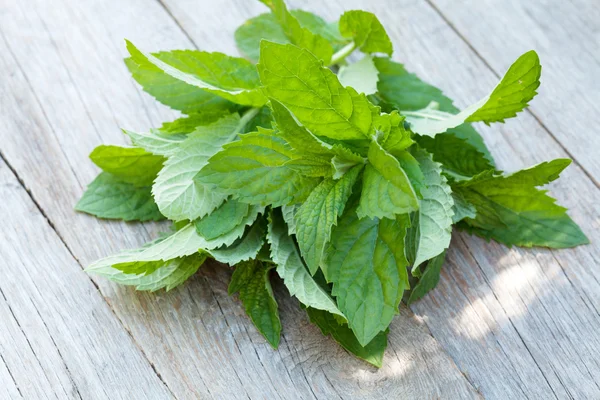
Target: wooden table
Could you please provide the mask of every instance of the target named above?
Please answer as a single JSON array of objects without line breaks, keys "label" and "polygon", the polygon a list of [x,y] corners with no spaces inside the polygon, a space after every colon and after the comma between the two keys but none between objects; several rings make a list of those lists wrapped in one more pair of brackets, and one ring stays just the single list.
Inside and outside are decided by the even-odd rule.
[{"label": "wooden table", "polygon": [[85,399],[280,399],[383,399],[476,398],[503,399],[600,398],[600,3],[596,0],[426,0],[383,0],[291,1],[291,6],[315,11],[333,21],[346,9],[364,8],[377,14],[394,40],[395,58],[466,106],[488,92],[513,60],[528,48],[537,50],[544,66],[540,93],[529,110],[513,120],[481,129],[500,168],[509,171],[557,157],[573,157],[574,163],[550,189],[592,240],[592,245],[561,251],[513,249],[456,233],[438,289],[393,320],[385,366],[379,371],[353,358],[320,333],[281,289],[279,293],[284,329],[279,351],[273,351],[252,326],[238,300],[225,292],[230,274],[226,267],[210,264],[185,285],[169,293],[143,294],[85,274],[81,268],[96,259],[124,248],[138,246],[156,235],[161,226],[101,221],[74,212],[72,207],[98,171],[86,156],[96,145],[126,143],[120,128],[144,130],[177,116],[142,92],[123,65],[125,37],[147,50],[194,48],[236,54],[232,33],[245,19],[267,10],[255,0],[0,0],[0,399],[80,398]]}]

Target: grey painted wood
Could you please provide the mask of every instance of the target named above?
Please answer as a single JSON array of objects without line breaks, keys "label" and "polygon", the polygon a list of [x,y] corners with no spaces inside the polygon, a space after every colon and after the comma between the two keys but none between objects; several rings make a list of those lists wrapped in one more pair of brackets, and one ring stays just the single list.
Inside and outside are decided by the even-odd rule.
[{"label": "grey painted wood", "polygon": [[470,0],[462,2],[460,8],[452,0],[429,0],[494,70],[496,74],[502,74],[519,54],[533,48],[539,53],[543,68],[542,75],[543,81],[538,98],[533,101],[530,110],[575,158],[598,184],[600,173],[600,161],[597,156],[600,146],[600,136],[597,128],[600,124],[600,32],[598,28],[600,17],[600,6],[597,0],[576,0],[570,1],[548,0],[527,1],[513,0]]},{"label": "grey painted wood", "polygon": [[1,262],[0,297],[0,398],[53,399],[119,399],[130,398],[133,392],[140,398],[164,399],[170,397],[169,391],[114,315],[94,285],[81,271],[80,267],[6,165],[0,159],[0,197],[2,201],[0,212],[3,234],[0,243]]},{"label": "grey painted wood", "polygon": [[[137,246],[156,234],[160,227],[102,221],[72,212],[73,205],[97,172],[87,158],[88,152],[100,143],[125,143],[119,128],[146,129],[174,116],[173,112],[157,106],[153,99],[140,93],[121,62],[125,53],[122,38],[126,37],[148,49],[186,48],[192,45],[180,28],[159,3],[137,0],[127,2],[91,0],[87,2],[30,0],[26,4],[16,1],[6,2],[0,14],[0,69],[11,78],[0,81],[0,150],[51,222],[56,231],[75,257],[83,264],[122,248]],[[387,398],[393,396],[424,398],[471,398],[479,396],[419,319],[405,309],[395,321],[384,368],[379,372],[345,353],[311,326],[295,302],[280,294],[284,330],[282,346],[274,352],[253,328],[238,301],[225,295],[230,271],[212,264],[186,285],[170,293],[147,294],[120,287],[101,279],[94,280],[115,315],[115,324],[120,321],[176,398]],[[231,39],[233,29],[224,29],[248,17],[240,3],[229,3],[229,10],[242,10],[239,15],[212,9],[207,18],[218,30],[206,30],[214,45]],[[57,283],[67,277],[57,265],[45,270]],[[89,279],[81,272],[71,272],[66,283]],[[14,355],[19,362],[32,362],[31,354]],[[155,396],[162,393],[150,385],[141,385]],[[50,396],[61,394],[53,388],[44,391]],[[0,377],[11,385],[8,375],[0,370]],[[79,314],[82,326],[87,323],[85,316]],[[114,385],[126,384],[114,377]],[[25,289],[21,296],[32,295]],[[73,387],[82,390],[78,381]]]},{"label": "grey painted wood", "polygon": [[[597,245],[562,252],[511,250],[458,234],[438,290],[413,307],[419,318],[404,310],[394,323],[385,368],[377,373],[345,354],[311,327],[292,301],[281,302],[285,336],[279,351],[274,353],[251,326],[236,300],[225,296],[228,271],[213,264],[185,286],[171,293],[141,294],[97,280],[101,292],[176,397],[257,398],[371,398],[375,397],[458,398],[476,395],[467,384],[467,378],[488,398],[598,398],[597,373],[600,291],[596,270],[600,256]],[[76,257],[84,263],[124,247],[136,246],[156,233],[156,226],[100,222],[71,212],[72,205],[96,172],[85,156],[97,143],[123,143],[118,127],[142,129],[174,116],[134,86],[120,60],[124,54],[121,38],[126,36],[150,50],[191,47],[189,40],[158,2],[49,2],[30,0],[26,6],[13,1],[0,12],[0,69],[12,78],[0,81],[0,148]],[[477,99],[496,83],[495,75],[429,5],[419,1],[356,1],[293,3],[333,18],[345,8],[367,8],[377,13],[395,41],[396,57],[414,71],[438,85],[464,105]],[[265,9],[255,2],[198,2],[171,0],[164,4],[200,48],[234,53],[232,31],[245,19]],[[525,114],[503,126],[482,129],[501,167],[510,171],[546,159],[566,156],[562,148],[534,118]],[[599,191],[576,165],[551,189],[597,244],[600,212],[593,200]],[[11,397],[18,396],[14,380],[0,358],[0,382]],[[438,341],[465,373],[464,377],[441,350]],[[32,360],[31,353],[12,355],[20,361]],[[594,144],[590,143],[581,159],[593,156]],[[0,319],[12,322],[0,305]],[[578,35],[577,26],[570,24],[571,35]],[[561,144],[570,149],[576,137]],[[536,113],[543,124],[550,117]],[[518,52],[502,60],[508,64]],[[543,87],[555,83],[546,77]],[[42,378],[43,369],[31,370]]]},{"label": "grey painted wood", "polygon": [[[430,296],[413,307],[475,386],[488,398],[550,398],[557,397],[594,398],[599,396],[597,359],[600,352],[598,285],[600,207],[594,200],[600,197],[599,190],[578,165],[577,161],[551,189],[560,202],[571,209],[571,215],[579,222],[594,244],[576,249],[560,251],[530,250],[513,250],[464,235],[456,235],[440,287]],[[294,6],[310,9],[333,20],[345,9],[366,8],[379,16],[394,40],[397,59],[406,63],[408,67],[442,88],[464,106],[481,98],[497,83],[497,76],[431,6],[421,1],[398,1],[391,7],[388,1],[346,1],[340,2],[290,2]],[[482,130],[501,168],[511,171],[553,158],[567,156],[561,144],[530,114],[521,114],[518,119]],[[196,28],[207,15],[190,12],[189,4],[178,0],[164,0],[167,6],[201,48],[224,46],[234,52],[233,41],[213,43]],[[469,7],[457,8],[447,2],[448,8],[464,16],[464,24],[481,27],[480,37],[495,39],[494,57],[509,65],[522,50],[514,47],[515,41],[505,41],[501,35],[483,33],[484,24],[469,15]],[[586,152],[577,154],[582,160],[593,159],[599,148],[595,143],[593,117],[579,118],[580,126],[567,138],[569,145],[578,146]],[[534,104],[546,96],[556,102],[557,88],[569,87],[569,74],[577,70],[570,64],[553,66],[558,75],[547,76],[544,62],[543,86]],[[550,124],[549,115],[560,116],[555,110],[560,105],[552,104],[535,116],[544,124]],[[575,109],[595,107],[598,103],[586,104],[586,96],[569,96],[569,101]],[[569,28],[573,33],[562,39],[564,46],[594,25],[590,23],[580,30],[572,23]],[[500,14],[500,20],[511,18],[511,7],[497,1],[493,16]],[[583,74],[597,74],[598,68],[593,62]],[[515,30],[522,38],[529,38],[524,30]],[[586,53],[586,60],[595,55]]]}]

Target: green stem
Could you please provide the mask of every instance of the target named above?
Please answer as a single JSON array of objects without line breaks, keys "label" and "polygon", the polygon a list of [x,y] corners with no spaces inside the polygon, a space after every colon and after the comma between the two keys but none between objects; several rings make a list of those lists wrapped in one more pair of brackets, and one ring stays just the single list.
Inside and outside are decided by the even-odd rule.
[{"label": "green stem", "polygon": [[352,41],[337,52],[333,55],[329,65],[334,65],[339,63],[342,61],[356,49],[356,44]]},{"label": "green stem", "polygon": [[260,109],[259,107],[254,107],[256,108],[251,108],[247,110],[242,114],[239,122],[236,128],[237,133],[241,132],[244,127],[245,127],[247,123],[259,113]]}]

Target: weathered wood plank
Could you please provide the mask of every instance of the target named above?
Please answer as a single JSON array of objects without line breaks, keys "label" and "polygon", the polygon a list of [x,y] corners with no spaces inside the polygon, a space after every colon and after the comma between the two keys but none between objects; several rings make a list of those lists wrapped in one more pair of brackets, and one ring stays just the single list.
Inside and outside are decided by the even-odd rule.
[{"label": "weathered wood plank", "polygon": [[0,159],[0,196],[2,203],[0,211],[3,233],[0,247],[2,276],[0,285],[0,392],[5,391],[4,399],[21,397],[34,399],[53,398],[59,399],[72,398],[126,398],[131,393],[138,393],[140,397],[161,399],[170,397],[169,392],[117,319],[91,281],[81,272],[81,268],[71,255],[4,162]]},{"label": "weathered wood plank", "polygon": [[[124,143],[119,127],[146,128],[174,114],[157,108],[150,96],[141,96],[120,60],[124,53],[121,37],[128,37],[148,49],[186,48],[192,45],[159,3],[140,1],[93,1],[52,4],[32,0],[27,8],[15,1],[0,14],[0,25],[4,40],[0,45],[0,65],[12,79],[0,82],[0,114],[5,124],[0,130],[1,149],[77,258],[84,263],[122,248],[135,246],[148,239],[156,227],[103,222],[73,212],[71,208],[96,171],[85,155],[100,142]],[[101,279],[97,281],[102,293],[177,398],[187,398],[383,398],[392,393],[421,398],[472,398],[478,395],[419,321],[405,309],[395,322],[385,368],[378,372],[348,355],[308,324],[306,316],[298,310],[294,301],[283,299],[284,341],[279,351],[273,351],[253,328],[238,301],[225,295],[229,272],[221,267],[208,267],[187,285],[170,293],[150,295],[119,287]],[[214,44],[232,40],[233,27],[248,16],[239,15],[239,22],[227,16],[242,3],[229,3],[225,12],[216,11],[208,18],[222,29],[204,31]]]},{"label": "weathered wood plank", "polygon": [[543,66],[542,77],[543,81],[538,97],[532,102],[531,111],[582,166],[599,185],[600,161],[596,154],[600,151],[600,137],[597,133],[600,122],[600,37],[599,29],[600,11],[597,1],[591,0],[559,1],[473,0],[462,2],[459,8],[452,0],[429,0],[434,5],[497,74],[502,74],[519,54],[534,48],[539,54]]},{"label": "weathered wood plank", "polygon": [[3,398],[12,399],[16,399],[23,398],[18,387],[17,387],[13,377],[11,373],[8,369],[2,357],[0,357],[0,381],[2,384],[0,387],[0,395]]}]

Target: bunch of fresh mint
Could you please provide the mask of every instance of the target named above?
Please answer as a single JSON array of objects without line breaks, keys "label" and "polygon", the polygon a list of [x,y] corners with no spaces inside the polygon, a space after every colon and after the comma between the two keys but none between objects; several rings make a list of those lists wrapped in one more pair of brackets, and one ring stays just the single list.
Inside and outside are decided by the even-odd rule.
[{"label": "bunch of fresh mint", "polygon": [[[180,50],[148,54],[127,43],[130,56],[125,61],[135,80],[157,100],[187,115],[144,133],[125,131],[135,147],[98,146],[89,157],[103,170],[87,189],[76,209],[104,218],[138,221],[172,219],[173,230],[139,249],[129,250],[93,263],[86,270],[140,290],[172,289],[191,277],[207,259],[215,259],[234,268],[229,291],[238,294],[251,320],[274,348],[279,344],[281,325],[270,281],[275,273],[306,310],[312,322],[356,356],[381,367],[388,329],[402,299],[412,303],[437,285],[453,226],[508,245],[562,248],[587,243],[587,238],[556,201],[537,188],[554,180],[571,161],[558,158],[509,175],[496,170],[491,155],[470,122],[502,122],[522,111],[538,89],[541,68],[537,54],[531,50],[518,58],[491,93],[460,112],[450,99],[391,59],[392,43],[375,15],[362,11],[347,11],[333,24],[303,10],[288,11],[282,0],[262,0],[273,11],[248,20],[235,33],[237,44],[248,59],[194,50]],[[352,64],[346,58],[357,51],[363,54]]]}]

